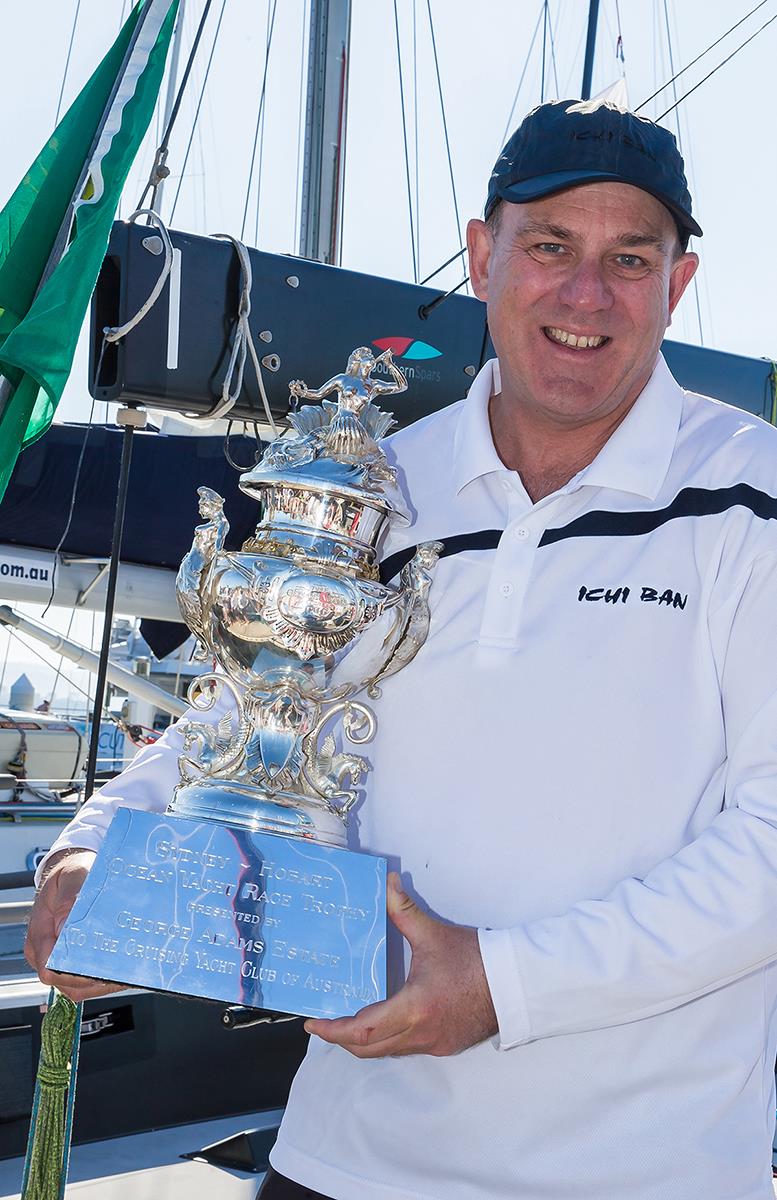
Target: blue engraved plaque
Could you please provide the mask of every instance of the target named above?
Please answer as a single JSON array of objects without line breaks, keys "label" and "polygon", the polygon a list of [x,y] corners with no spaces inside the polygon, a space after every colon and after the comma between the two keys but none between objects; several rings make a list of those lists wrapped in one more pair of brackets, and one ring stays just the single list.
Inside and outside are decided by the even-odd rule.
[{"label": "blue engraved plaque", "polygon": [[120,808],[49,959],[49,969],[142,987],[305,1016],[334,1017],[352,1014],[386,996],[385,942],[386,860],[298,838],[294,839],[203,821]]}]

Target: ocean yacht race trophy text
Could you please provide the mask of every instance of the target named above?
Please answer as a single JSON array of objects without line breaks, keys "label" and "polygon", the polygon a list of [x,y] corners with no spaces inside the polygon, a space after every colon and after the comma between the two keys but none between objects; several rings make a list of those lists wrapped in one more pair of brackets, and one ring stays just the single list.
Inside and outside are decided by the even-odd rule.
[{"label": "ocean yacht race trophy text", "polygon": [[[255,533],[237,553],[224,550],[228,526],[221,497],[208,488],[199,488],[201,523],[178,574],[180,612],[199,642],[201,657],[214,658],[220,668],[196,678],[188,694],[192,707],[212,719],[184,721],[179,783],[164,815],[120,808],[48,962],[51,969],[299,1015],[345,1015],[385,997],[385,859],[346,849],[346,819],[368,764],[347,746],[369,742],[375,727],[373,713],[355,696],[364,691],[376,695],[379,681],[411,662],[429,629],[428,591],[440,544],[421,545],[394,587],[380,582],[376,549],[388,522],[407,519],[405,504],[379,442],[394,420],[373,403],[378,396],[405,390],[407,381],[388,351],[378,357],[363,347],[352,352],[345,371],[314,391],[298,380],[291,384],[293,435],[272,442],[257,465],[240,477],[240,488],[262,505]],[[390,379],[372,378],[379,363]],[[324,401],[297,408],[299,398]]]}]

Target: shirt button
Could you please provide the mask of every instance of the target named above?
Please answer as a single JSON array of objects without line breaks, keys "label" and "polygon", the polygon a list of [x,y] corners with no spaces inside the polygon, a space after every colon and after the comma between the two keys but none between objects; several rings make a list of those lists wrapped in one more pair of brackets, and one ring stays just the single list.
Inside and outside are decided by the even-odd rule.
[{"label": "shirt button", "polygon": [[525,540],[529,535],[529,530],[524,527],[519,527],[514,530],[514,537],[518,540]]},{"label": "shirt button", "polygon": [[506,598],[512,595],[514,591],[514,585],[508,582],[500,584],[500,592],[502,596]]}]

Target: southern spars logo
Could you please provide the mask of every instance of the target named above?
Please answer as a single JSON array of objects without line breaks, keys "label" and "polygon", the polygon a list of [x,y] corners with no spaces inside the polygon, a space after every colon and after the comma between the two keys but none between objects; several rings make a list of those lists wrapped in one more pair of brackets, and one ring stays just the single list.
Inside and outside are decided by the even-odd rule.
[{"label": "southern spars logo", "polygon": [[[442,356],[442,352],[430,344],[414,338],[395,336],[376,339],[371,343],[381,351],[391,350],[395,358],[402,361],[404,371],[408,378],[434,382],[439,382],[441,378],[440,372],[426,365],[428,361]],[[377,369],[386,373],[382,362]]]}]

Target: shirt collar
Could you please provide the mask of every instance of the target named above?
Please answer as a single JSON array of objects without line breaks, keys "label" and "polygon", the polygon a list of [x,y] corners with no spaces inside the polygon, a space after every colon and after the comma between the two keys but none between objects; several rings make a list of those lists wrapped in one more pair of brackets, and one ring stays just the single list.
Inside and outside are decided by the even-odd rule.
[{"label": "shirt collar", "polygon": [[[663,356],[659,355],[653,374],[630,411],[593,461],[577,475],[574,484],[610,488],[654,499],[658,494],[668,471],[677,438],[682,412],[683,392],[671,374]],[[491,432],[488,409],[491,395],[499,392],[501,383],[498,360],[492,359],[485,364],[473,382],[458,423],[454,442],[453,481],[457,493],[474,480],[490,473],[507,471],[495,448]]]},{"label": "shirt collar", "polygon": [[671,374],[663,356],[659,355],[653,374],[627,415],[590,464],[580,472],[576,480],[581,485],[605,487],[642,496],[652,500],[656,498],[666,477],[677,440],[683,405],[683,392]]},{"label": "shirt collar", "polygon": [[499,457],[494,445],[489,418],[489,403],[491,395],[501,391],[501,380],[498,359],[492,359],[485,363],[470,387],[455,433],[453,453],[453,482],[457,494],[468,484],[478,478],[493,472],[504,472],[508,469]]}]

